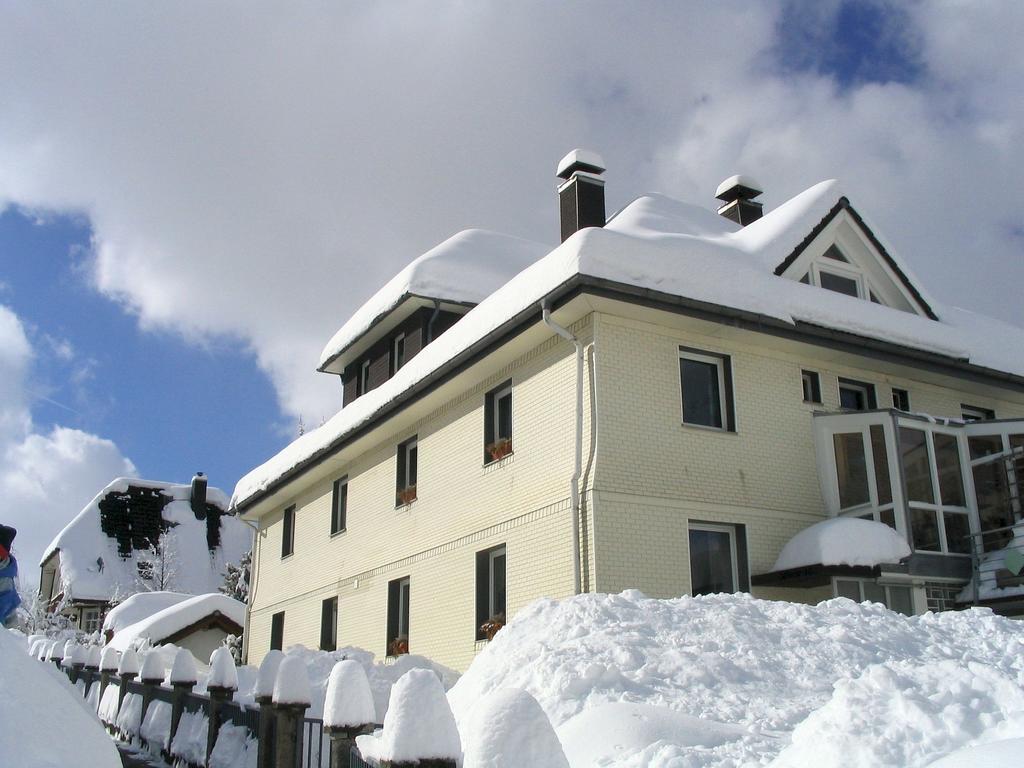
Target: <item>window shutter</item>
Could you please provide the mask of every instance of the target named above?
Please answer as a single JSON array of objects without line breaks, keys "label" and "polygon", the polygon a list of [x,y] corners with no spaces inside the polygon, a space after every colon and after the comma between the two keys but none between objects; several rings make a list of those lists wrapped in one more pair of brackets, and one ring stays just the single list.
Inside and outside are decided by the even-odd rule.
[{"label": "window shutter", "polygon": [[398,635],[399,627],[399,596],[401,580],[395,580],[388,583],[388,604],[387,633],[386,644],[390,644]]},{"label": "window shutter", "polygon": [[477,640],[484,640],[485,636],[481,629],[482,625],[489,619],[488,612],[489,597],[488,593],[489,585],[489,551],[486,550],[476,553],[476,628],[475,632]]},{"label": "window shutter", "polygon": [[487,446],[495,442],[494,425],[494,421],[495,399],[493,393],[489,393],[485,398],[485,402],[484,417],[485,421],[484,440],[484,462],[486,463],[491,460]]}]

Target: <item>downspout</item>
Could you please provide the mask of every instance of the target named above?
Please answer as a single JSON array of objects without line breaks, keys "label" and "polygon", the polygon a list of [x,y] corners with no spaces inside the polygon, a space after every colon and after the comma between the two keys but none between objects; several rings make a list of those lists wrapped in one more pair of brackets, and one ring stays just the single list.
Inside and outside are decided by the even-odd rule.
[{"label": "downspout", "polygon": [[437,298],[433,300],[434,305],[434,309],[432,314],[427,323],[426,344],[429,344],[433,339],[433,326],[440,312],[440,302]]},{"label": "downspout", "polygon": [[257,581],[258,551],[260,546],[261,532],[258,522],[256,524],[236,516],[239,521],[251,528],[254,532],[250,561],[250,582],[246,602],[246,608],[245,625],[243,629],[242,658],[243,663],[248,663],[248,654],[250,635],[252,605]]},{"label": "downspout", "polygon": [[576,352],[576,407],[574,471],[570,481],[570,493],[573,535],[572,540],[574,591],[576,595],[581,594],[581,574],[579,533],[580,527],[580,505],[579,482],[582,470],[583,395],[583,369],[584,365],[583,344],[569,331],[552,320],[550,310],[545,299],[541,304],[543,322],[557,334],[574,344]]}]

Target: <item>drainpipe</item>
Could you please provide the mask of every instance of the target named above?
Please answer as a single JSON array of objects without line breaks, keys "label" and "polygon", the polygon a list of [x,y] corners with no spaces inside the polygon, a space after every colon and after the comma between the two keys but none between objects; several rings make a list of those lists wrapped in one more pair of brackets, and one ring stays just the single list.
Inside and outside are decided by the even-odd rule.
[{"label": "drainpipe", "polygon": [[426,343],[429,343],[433,341],[433,326],[440,312],[440,301],[436,299],[433,301],[434,305],[434,309],[432,314],[427,323],[426,339]]},{"label": "drainpipe", "polygon": [[247,594],[245,623],[242,640],[242,662],[247,664],[250,635],[252,603],[255,592],[259,549],[261,538],[261,532],[258,522],[254,524],[247,520],[237,517],[241,522],[251,528],[254,532],[250,558],[250,579],[249,590]]},{"label": "drainpipe", "polygon": [[574,335],[551,319],[551,314],[546,302],[542,300],[541,305],[543,322],[557,334],[574,344],[576,352],[576,408],[574,470],[570,483],[570,494],[573,532],[572,543],[574,583],[574,594],[581,594],[581,575],[579,534],[580,524],[580,503],[579,484],[582,468],[583,397],[583,367],[584,363],[583,344]]}]

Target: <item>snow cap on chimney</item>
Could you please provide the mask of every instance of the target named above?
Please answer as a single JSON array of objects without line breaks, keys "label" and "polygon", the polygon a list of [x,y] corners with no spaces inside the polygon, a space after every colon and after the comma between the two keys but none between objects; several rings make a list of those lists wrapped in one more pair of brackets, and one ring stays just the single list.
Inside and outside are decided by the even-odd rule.
[{"label": "snow cap on chimney", "polygon": [[761,185],[749,176],[739,175],[734,175],[721,182],[716,191],[716,198],[723,201],[723,205],[718,208],[719,214],[743,226],[759,219],[763,213],[762,203],[757,202],[753,199],[762,194]]}]

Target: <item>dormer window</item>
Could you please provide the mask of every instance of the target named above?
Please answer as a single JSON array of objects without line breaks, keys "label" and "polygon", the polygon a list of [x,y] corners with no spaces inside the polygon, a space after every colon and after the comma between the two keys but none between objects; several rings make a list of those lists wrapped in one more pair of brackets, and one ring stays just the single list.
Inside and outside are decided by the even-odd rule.
[{"label": "dormer window", "polygon": [[361,396],[362,395],[369,391],[370,369],[370,360],[368,359],[362,362],[359,369],[358,388],[357,394]]},{"label": "dormer window", "polygon": [[390,375],[392,376],[406,363],[405,345],[406,333],[400,333],[393,339],[390,360]]}]

